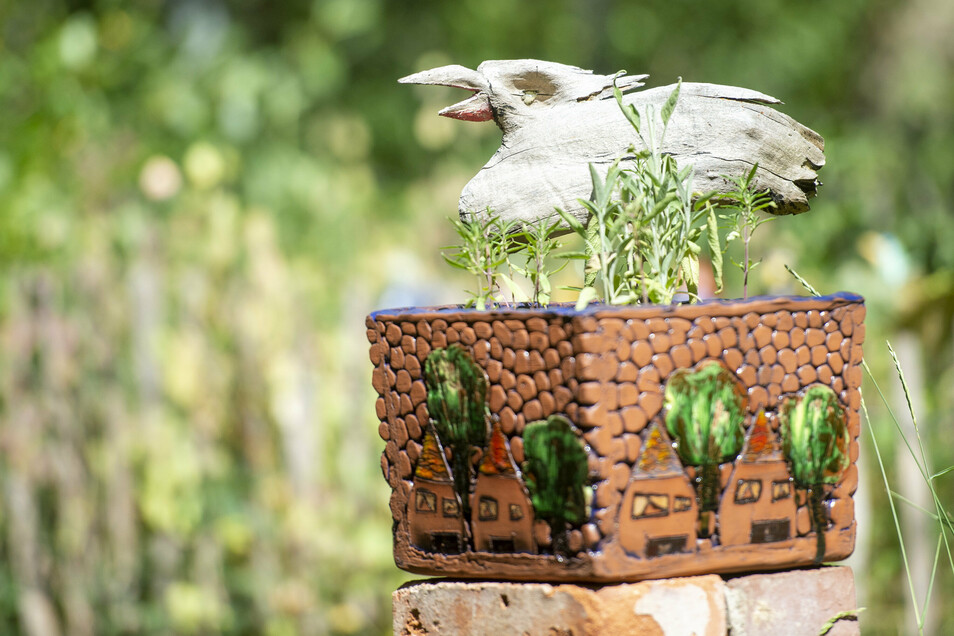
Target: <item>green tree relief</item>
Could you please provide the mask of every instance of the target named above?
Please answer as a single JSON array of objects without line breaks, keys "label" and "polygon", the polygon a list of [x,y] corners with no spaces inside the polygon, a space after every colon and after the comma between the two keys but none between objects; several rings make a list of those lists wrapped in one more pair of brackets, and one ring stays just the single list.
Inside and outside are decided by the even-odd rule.
[{"label": "green tree relief", "polygon": [[559,556],[569,556],[568,541],[568,524],[581,524],[587,519],[585,490],[588,468],[587,453],[577,431],[565,417],[554,414],[545,421],[538,421],[527,424],[523,434],[525,461],[521,465],[536,517],[547,521],[551,529],[554,553]]},{"label": "green tree relief", "polygon": [[745,432],[743,424],[747,403],[746,392],[736,376],[719,361],[711,361],[694,370],[679,370],[673,373],[666,385],[664,403],[666,428],[677,441],[677,451],[684,464],[700,467],[700,475],[697,479],[701,513],[718,509],[719,495],[719,464],[734,459],[742,448]]},{"label": "green tree relief", "polygon": [[429,414],[442,441],[452,451],[451,464],[455,489],[460,497],[465,519],[470,515],[470,490],[473,466],[471,458],[475,449],[481,449],[486,443],[489,413],[486,401],[488,381],[483,369],[477,365],[469,352],[459,345],[453,344],[446,348],[433,350],[425,360],[424,377],[427,390],[427,402]]},{"label": "green tree relief", "polygon": [[799,487],[808,489],[812,523],[817,539],[816,562],[821,562],[825,552],[825,531],[829,525],[824,507],[825,486],[837,484],[850,462],[848,451],[849,443],[845,412],[834,391],[828,386],[816,384],[809,387],[799,396],[786,398],[781,405],[779,416],[783,442],[783,451],[790,464],[794,480]]}]

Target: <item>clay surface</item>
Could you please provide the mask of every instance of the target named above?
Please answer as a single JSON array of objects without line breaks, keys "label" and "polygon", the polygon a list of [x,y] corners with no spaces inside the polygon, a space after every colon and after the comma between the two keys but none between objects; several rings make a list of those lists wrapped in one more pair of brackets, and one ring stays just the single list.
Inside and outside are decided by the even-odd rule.
[{"label": "clay surface", "polygon": [[[716,301],[684,306],[591,307],[579,313],[565,308],[477,311],[454,308],[413,309],[375,312],[367,320],[380,437],[386,441],[380,466],[391,488],[395,562],[402,568],[419,573],[518,580],[625,581],[715,572],[735,572],[809,565],[815,559],[816,543],[806,490],[791,484],[791,498],[743,509],[725,500],[735,496],[737,481],[763,473],[762,496],[772,495],[773,483],[785,481],[785,466],[772,452],[725,463],[718,468],[722,503],[710,526],[687,538],[684,548],[673,550],[677,542],[657,542],[652,556],[645,549],[652,536],[634,538],[632,505],[639,494],[666,494],[672,512],[665,523],[675,521],[677,497],[686,497],[693,489],[685,484],[697,476],[694,467],[684,467],[685,478],[664,477],[652,483],[665,487],[658,493],[640,483],[638,466],[653,428],[662,426],[665,385],[675,371],[718,361],[734,373],[745,389],[747,437],[751,435],[760,411],[768,412],[768,433],[778,436],[778,421],[772,414],[782,400],[818,383],[831,388],[845,412],[850,463],[838,483],[826,490],[825,562],[844,558],[852,552],[856,530],[852,497],[858,482],[857,468],[864,303],[857,295],[840,294],[821,298],[761,298],[735,302]],[[517,468],[524,460],[522,433],[527,423],[562,413],[579,429],[589,457],[590,518],[569,530],[570,559],[549,554],[548,529],[537,520],[532,530],[534,545],[526,549],[528,516],[513,520],[514,552],[467,550],[457,555],[425,549],[411,537],[408,508],[430,418],[422,369],[429,352],[456,343],[468,350],[488,377],[487,402]],[[481,490],[494,482],[511,483],[500,475],[486,475]],[[521,499],[523,491],[508,484],[506,498]],[[752,543],[760,531],[771,541]],[[487,533],[499,535],[499,528],[486,525]]]}]

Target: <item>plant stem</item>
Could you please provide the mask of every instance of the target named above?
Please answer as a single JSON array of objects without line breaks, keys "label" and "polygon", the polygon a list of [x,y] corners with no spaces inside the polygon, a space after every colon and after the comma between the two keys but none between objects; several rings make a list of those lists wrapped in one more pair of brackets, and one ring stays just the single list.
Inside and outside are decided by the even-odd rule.
[{"label": "plant stem", "polygon": [[539,306],[540,304],[540,281],[543,274],[543,260],[540,252],[538,251],[535,261],[535,267],[536,275],[534,279],[533,304]]},{"label": "plant stem", "polygon": [[718,464],[713,464],[705,464],[701,467],[700,484],[700,499],[701,509],[707,511],[713,511],[718,509],[719,472],[719,468]]},{"label": "plant stem", "polygon": [[749,259],[749,244],[751,236],[748,223],[746,223],[743,228],[744,260],[743,273],[743,300],[747,299],[747,286],[750,262]]},{"label": "plant stem", "polygon": [[490,244],[487,240],[488,236],[488,231],[485,227],[484,232],[485,245],[484,252],[485,261],[484,262],[484,267],[487,284],[486,298],[492,298],[493,290],[493,271],[490,265],[492,262],[492,256]]},{"label": "plant stem", "polygon": [[814,560],[814,564],[820,564],[824,557],[826,548],[825,533],[828,524],[824,508],[824,485],[818,484],[809,488],[809,500],[812,520],[812,524],[816,533],[816,554]]},{"label": "plant stem", "polygon": [[645,260],[639,241],[639,229],[642,224],[642,210],[641,208],[637,218],[637,223],[634,229],[634,251],[637,256],[639,264],[640,284],[642,295],[642,302],[648,305],[648,290],[646,285]]},{"label": "plant stem", "polygon": [[452,447],[452,457],[454,486],[457,493],[461,500],[462,518],[469,519],[471,510],[470,501],[471,468],[470,459],[464,446],[458,447]]},{"label": "plant stem", "polygon": [[605,298],[606,302],[610,304],[615,304],[615,298],[614,287],[611,274],[609,272],[609,248],[605,223],[601,218],[599,225],[600,239],[601,243],[600,262],[601,272],[603,281]]},{"label": "plant stem", "polygon": [[570,556],[567,527],[566,522],[561,519],[550,519],[551,533],[551,538],[554,555],[558,557],[562,561]]}]

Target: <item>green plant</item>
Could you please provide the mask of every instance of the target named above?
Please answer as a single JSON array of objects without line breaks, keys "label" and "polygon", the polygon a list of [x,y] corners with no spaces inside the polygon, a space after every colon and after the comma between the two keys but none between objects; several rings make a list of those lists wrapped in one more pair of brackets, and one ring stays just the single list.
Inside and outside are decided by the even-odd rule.
[{"label": "green plant", "polygon": [[817,537],[816,563],[820,563],[825,553],[825,531],[828,525],[824,504],[826,494],[825,486],[836,484],[849,464],[848,447],[849,442],[845,412],[833,390],[827,385],[816,384],[809,387],[801,395],[784,399],[779,410],[779,419],[783,442],[783,451],[789,462],[795,483],[800,487],[808,489],[812,524]]},{"label": "green plant", "polygon": [[[934,510],[927,510],[907,500],[891,487],[873,422],[870,417],[865,399],[862,397],[860,406],[878,463],[893,522],[919,634],[923,634],[925,619],[937,577],[942,548],[950,569],[950,574],[954,576],[954,556],[948,534],[954,537],[954,513],[947,509],[939,496],[937,482],[941,477],[954,473],[954,465],[935,472],[930,469],[927,456],[921,439],[917,416],[901,364],[890,343],[886,342],[896,373],[900,381],[915,433],[918,449],[917,453],[901,426],[900,422],[890,403],[865,360],[861,362],[862,367],[879,396],[887,414],[893,423],[907,451],[913,459],[922,478],[931,494]],[[923,603],[918,599],[896,504],[897,500],[912,506],[933,520],[937,527],[937,544],[930,579]],[[790,274],[813,296],[821,296],[820,292],[790,266],[784,265]]]},{"label": "green plant", "polygon": [[526,263],[522,268],[518,268],[519,272],[528,278],[532,286],[530,299],[533,304],[539,306],[547,306],[550,300],[552,289],[550,280],[552,276],[561,271],[566,264],[552,271],[548,266],[553,251],[561,247],[562,243],[555,237],[560,228],[560,221],[550,222],[546,219],[540,219],[535,225],[525,226],[524,230],[517,237],[525,243],[526,257]]},{"label": "green plant", "polygon": [[564,416],[552,415],[545,421],[538,421],[527,424],[523,434],[525,460],[522,467],[536,516],[549,524],[553,540],[554,553],[561,557],[569,555],[567,532],[569,524],[579,524],[586,520],[586,498],[584,490],[588,469],[587,456],[578,432]]},{"label": "green plant", "polygon": [[[726,244],[739,239],[743,246],[743,258],[741,263],[731,260],[743,272],[743,299],[747,298],[748,282],[749,273],[759,265],[761,261],[752,261],[750,254],[750,242],[755,231],[760,225],[778,217],[759,215],[760,211],[777,206],[767,191],[757,191],[752,184],[759,164],[754,164],[749,172],[740,177],[724,177],[735,184],[735,189],[727,194],[719,206],[734,211],[732,213],[721,215],[722,219],[730,221],[733,225],[725,240]],[[713,268],[718,287],[721,291],[722,268],[721,252],[717,263],[713,257]]]},{"label": "green plant", "polygon": [[[478,220],[466,223],[456,219],[450,219],[462,241],[457,245],[446,248],[455,250],[450,256],[443,254],[445,260],[456,268],[465,270],[478,278],[478,292],[470,292],[472,297],[468,304],[482,310],[491,302],[501,283],[509,291],[511,303],[530,302],[537,306],[548,306],[552,294],[551,277],[563,269],[564,265],[555,269],[550,268],[552,252],[563,245],[556,236],[560,230],[560,222],[541,219],[534,225],[526,225],[518,230],[516,221],[505,222],[488,211],[487,215]],[[527,294],[516,280],[515,273],[527,278],[532,286],[531,293]],[[515,259],[514,255],[521,252],[525,255],[524,259]]]},{"label": "green plant", "polygon": [[[954,514],[945,507],[937,491],[936,481],[943,476],[954,472],[954,465],[932,473],[930,469],[921,436],[916,413],[912,402],[910,390],[898,358],[890,342],[885,342],[892,360],[901,385],[914,429],[917,442],[918,452],[916,452],[905,435],[894,412],[888,406],[888,412],[898,430],[907,449],[913,459],[922,478],[930,491],[934,508],[933,511],[918,507],[905,499],[891,488],[887,481],[880,452],[876,452],[884,481],[891,503],[912,601],[920,635],[924,633],[924,622],[936,578],[938,565],[943,546],[952,575],[954,575],[954,561],[948,532],[954,537]],[[938,537],[931,577],[925,596],[923,605],[919,605],[904,547],[904,542],[894,505],[894,498],[915,506],[922,512],[928,515],[937,525]],[[886,405],[887,401],[880,387],[874,380],[867,363],[863,361],[862,365]],[[866,419],[870,422],[864,400],[860,403]]]},{"label": "green plant", "polygon": [[454,487],[460,497],[465,520],[470,517],[470,489],[472,473],[472,457],[475,451],[484,448],[488,431],[489,412],[486,401],[488,382],[486,375],[473,359],[470,353],[458,344],[452,344],[444,349],[434,349],[425,360],[424,371],[428,411],[440,438],[451,450],[451,462],[453,473]]},{"label": "green plant", "polygon": [[700,238],[708,229],[710,245],[718,243],[718,232],[710,195],[699,195],[692,190],[691,168],[680,169],[672,157],[662,152],[661,145],[669,122],[676,107],[681,83],[681,79],[658,113],[663,129],[657,136],[655,114],[650,108],[645,122],[635,107],[623,103],[620,88],[613,88],[617,103],[646,148],[639,150],[631,146],[632,164],[624,168],[617,160],[608,170],[605,178],[600,178],[595,166],[590,166],[594,195],[593,200],[580,200],[591,215],[586,225],[565,211],[557,210],[568,227],[584,239],[585,252],[571,256],[588,260],[587,271],[578,304],[581,308],[602,294],[603,301],[612,304],[633,304],[638,302],[671,303],[678,290],[683,286],[693,301],[698,297]]},{"label": "green plant", "polygon": [[467,305],[483,310],[492,303],[499,286],[497,281],[504,281],[513,293],[517,288],[511,277],[498,271],[501,266],[509,263],[510,254],[519,249],[513,238],[514,223],[503,221],[488,210],[486,220],[482,222],[466,223],[458,219],[451,219],[460,240],[460,244],[443,248],[454,250],[450,255],[442,254],[445,260],[454,267],[468,272],[477,278],[477,290],[469,292],[472,296]]},{"label": "green plant", "polygon": [[[609,304],[671,303],[677,292],[684,289],[691,301],[698,300],[699,266],[703,234],[711,256],[719,292],[721,288],[724,247],[718,232],[717,207],[735,210],[720,217],[735,224],[724,243],[740,240],[743,246],[743,261],[735,264],[743,271],[743,297],[747,298],[749,272],[760,263],[750,258],[750,241],[758,226],[774,217],[759,216],[759,212],[775,205],[769,196],[752,188],[757,165],[741,177],[728,177],[737,188],[713,203],[714,193],[700,193],[693,191],[691,166],[680,169],[671,155],[662,152],[662,143],[669,123],[677,106],[682,79],[657,113],[650,107],[643,115],[632,105],[623,102],[621,89],[613,87],[617,104],[643,144],[641,149],[630,146],[626,165],[617,159],[602,178],[596,167],[590,164],[593,200],[579,200],[589,214],[586,224],[560,208],[556,210],[563,224],[583,239],[583,251],[562,255],[566,258],[585,260],[583,287],[579,287],[578,310],[598,298]],[[547,305],[550,295],[549,272],[544,268],[548,256],[559,244],[554,237],[561,225],[541,220],[538,225],[516,232],[489,211],[484,222],[467,223],[453,221],[462,241],[448,262],[477,276],[480,284],[470,303],[482,310],[493,296],[498,280],[506,285],[514,301],[532,299],[533,304]],[[530,297],[514,282],[514,270],[528,277],[534,288]],[[527,253],[526,267],[515,266],[510,256],[525,246]],[[506,263],[509,274],[496,271]]]},{"label": "green plant", "polygon": [[[704,364],[696,370],[682,369],[673,373],[666,385],[664,397],[665,420],[668,431],[677,441],[677,451],[684,464],[700,467],[700,473],[697,478],[700,504],[700,515],[717,509],[719,500],[719,464],[734,459],[742,448],[745,433],[743,425],[747,400],[745,390],[733,373],[720,362],[713,361]],[[708,520],[704,519],[702,529],[708,529]]]}]

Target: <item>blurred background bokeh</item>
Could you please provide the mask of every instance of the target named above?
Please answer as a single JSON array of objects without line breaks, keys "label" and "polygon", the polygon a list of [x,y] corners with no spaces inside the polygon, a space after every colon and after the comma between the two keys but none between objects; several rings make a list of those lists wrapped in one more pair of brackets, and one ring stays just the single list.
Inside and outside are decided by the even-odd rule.
[{"label": "blurred background bokeh", "polygon": [[[820,195],[808,214],[767,224],[756,238],[758,293],[802,293],[782,265],[790,264],[823,291],[852,290],[868,298],[867,358],[897,414],[907,411],[883,341],[891,337],[907,371],[932,471],[954,464],[954,4],[948,0],[766,0],[701,4],[686,0],[390,1],[380,0],[0,0],[0,633],[38,635],[139,634],[385,634],[390,628],[390,592],[408,578],[391,561],[387,484],[382,480],[363,316],[375,308],[463,301],[468,283],[441,262],[440,248],[455,240],[450,223],[460,189],[499,145],[497,128],[437,118],[436,111],[462,97],[452,89],[398,86],[397,77],[442,64],[533,56],[594,69],[651,73],[650,86],[683,79],[747,86],[783,99],[782,110],[824,135],[828,159]],[[856,568],[865,634],[917,633],[897,538],[868,434],[864,432]],[[892,487],[917,505],[934,509],[880,397],[868,383],[866,395]],[[901,505],[901,524],[919,598],[924,600],[937,546],[936,522],[913,506]],[[954,633],[954,584],[943,547],[925,634]],[[935,480],[944,502],[954,502],[954,472]]]}]

